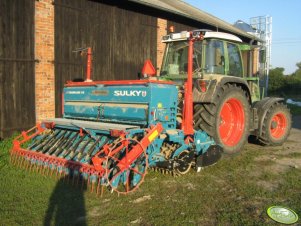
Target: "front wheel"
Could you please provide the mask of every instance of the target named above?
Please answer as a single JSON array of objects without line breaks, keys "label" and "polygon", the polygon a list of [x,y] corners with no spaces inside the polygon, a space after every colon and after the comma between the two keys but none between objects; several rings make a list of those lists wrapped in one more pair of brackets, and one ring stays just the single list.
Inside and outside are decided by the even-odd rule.
[{"label": "front wheel", "polygon": [[291,129],[291,121],[292,123],[291,115],[288,108],[282,103],[276,102],[278,103],[273,104],[267,112],[263,122],[262,133],[260,137],[260,141],[265,145],[271,145],[275,146],[277,145],[281,145],[286,141],[288,136]]}]

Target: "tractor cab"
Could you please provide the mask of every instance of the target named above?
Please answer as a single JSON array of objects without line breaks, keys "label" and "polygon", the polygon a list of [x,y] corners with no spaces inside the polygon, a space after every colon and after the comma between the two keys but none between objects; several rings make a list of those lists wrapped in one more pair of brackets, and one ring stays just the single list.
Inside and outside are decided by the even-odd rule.
[{"label": "tractor cab", "polygon": [[[194,43],[193,64],[193,68],[195,76],[200,75],[200,72],[207,74],[230,75],[240,77],[244,76],[245,69],[243,64],[241,51],[242,47],[246,49],[245,43],[244,45],[241,39],[233,35],[225,33],[219,32],[203,31],[203,39],[196,40]],[[185,31],[183,32],[164,36],[162,41],[167,44],[165,53],[161,70],[161,76],[167,76],[171,77],[184,76],[187,72],[188,46],[187,35],[190,33]]]},{"label": "tractor cab", "polygon": [[244,42],[238,37],[234,35],[226,33],[203,30],[196,30],[191,32],[184,31],[179,33],[174,33],[167,35],[162,38],[162,42],[166,43],[166,47],[161,69],[160,75],[162,78],[179,82],[187,77],[188,53],[188,38],[190,33],[196,33],[201,34],[201,38],[195,40],[193,46],[193,78],[196,79],[215,80],[219,81],[224,78],[232,80],[235,79],[233,77],[240,79],[243,83],[247,83],[246,86],[250,87],[250,91],[252,98],[252,102],[260,100],[263,94],[263,89],[260,93],[258,72],[254,65],[255,49],[250,45]]}]

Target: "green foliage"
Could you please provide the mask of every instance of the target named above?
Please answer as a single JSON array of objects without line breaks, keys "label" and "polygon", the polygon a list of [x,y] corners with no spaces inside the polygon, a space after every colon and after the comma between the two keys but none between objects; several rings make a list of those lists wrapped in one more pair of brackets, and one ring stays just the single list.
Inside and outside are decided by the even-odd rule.
[{"label": "green foliage", "polygon": [[292,75],[294,78],[301,81],[301,62],[298,62],[296,65],[298,68]]},{"label": "green foliage", "polygon": [[284,75],[284,68],[278,67],[275,68],[270,70],[269,75],[269,86],[268,91],[270,95],[282,96],[286,97],[292,95],[300,95],[301,85],[301,62],[300,62],[295,65],[299,68],[292,74],[290,75]]},{"label": "green foliage", "polygon": [[269,77],[269,91],[271,92],[275,92],[283,87],[285,83],[284,70],[284,68],[276,67],[278,68],[272,69],[270,70]]}]

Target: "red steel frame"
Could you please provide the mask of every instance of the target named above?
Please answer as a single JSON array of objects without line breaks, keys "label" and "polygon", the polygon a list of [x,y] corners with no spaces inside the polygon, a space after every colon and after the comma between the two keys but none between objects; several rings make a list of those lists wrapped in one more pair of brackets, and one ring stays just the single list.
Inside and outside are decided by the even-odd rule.
[{"label": "red steel frame", "polygon": [[[40,134],[44,131],[40,124],[36,124],[38,125],[27,131],[27,132],[23,131],[21,135],[16,138],[13,142],[13,147],[11,151],[11,156],[14,156],[23,157],[23,159],[20,164],[22,164],[27,159],[35,160],[40,162],[47,163],[42,165],[44,167],[49,167],[49,171],[51,165],[55,165],[57,167],[63,167],[72,169],[76,169],[80,172],[85,173],[88,175],[96,175],[99,177],[103,176],[105,172],[104,170],[94,169],[96,168],[92,165],[85,164],[60,158],[53,156],[45,155],[45,154],[32,151],[23,148],[20,146],[34,137]],[[64,173],[62,169],[60,173]]]},{"label": "red steel frame", "polygon": [[87,50],[87,61],[86,76],[86,82],[90,82],[93,80],[91,80],[92,64],[92,51],[91,47],[88,47]]},{"label": "red steel frame", "polygon": [[192,135],[194,134],[193,123],[193,106],[192,85],[192,80],[193,60],[193,46],[194,40],[191,36],[189,39],[188,54],[188,63],[187,82],[185,83],[184,106],[183,113],[182,118],[183,116],[182,131],[183,129],[185,135]]}]

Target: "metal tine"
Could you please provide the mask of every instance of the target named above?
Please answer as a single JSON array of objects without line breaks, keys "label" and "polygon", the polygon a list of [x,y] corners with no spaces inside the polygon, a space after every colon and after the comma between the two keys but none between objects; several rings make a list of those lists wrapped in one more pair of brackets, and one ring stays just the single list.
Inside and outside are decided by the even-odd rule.
[{"label": "metal tine", "polygon": [[15,154],[13,154],[12,164],[15,165],[16,165],[17,161],[19,155]]},{"label": "metal tine", "polygon": [[[96,149],[99,150],[109,141],[109,138],[105,136],[103,136],[102,135],[101,140],[100,141],[96,141],[96,143],[100,143],[101,142],[101,145]],[[85,157],[87,162],[89,162],[91,157],[92,156],[95,149],[95,145],[92,149],[92,146],[91,148],[87,153]],[[101,141],[102,139],[103,139],[105,140]]]},{"label": "metal tine", "polygon": [[28,162],[30,161],[26,160],[24,163],[24,164],[23,168],[26,170],[27,170],[29,163]]},{"label": "metal tine", "polygon": [[65,132],[67,131],[65,131],[59,130],[59,133],[54,137],[49,141],[51,142],[49,142],[45,145],[44,146],[41,151],[43,152],[41,153],[46,153],[48,150],[50,148],[56,143],[59,138],[60,140],[61,135]]},{"label": "metal tine", "polygon": [[60,155],[65,157],[65,155],[66,153],[73,144],[73,140],[74,142],[79,135],[76,131],[74,135],[71,139],[68,140],[68,141],[64,147],[63,147],[61,152],[56,155],[58,156]]},{"label": "metal tine", "polygon": [[45,146],[46,145],[56,136],[57,136],[60,131],[61,130],[55,130],[49,137],[48,135],[48,139],[47,139],[40,144],[35,148],[35,149],[38,153],[40,148]]},{"label": "metal tine", "polygon": [[100,179],[101,178],[98,178],[97,181],[96,194],[97,196],[99,193]]},{"label": "metal tine", "polygon": [[17,165],[17,161],[19,157],[19,155],[15,153],[13,159],[13,164],[16,165]]},{"label": "metal tine", "polygon": [[16,152],[14,155],[13,164],[16,165],[17,165],[17,161],[19,157],[19,156]]},{"label": "metal tine", "polygon": [[53,143],[46,153],[50,155],[59,147],[63,140],[65,135],[66,135],[67,131],[68,130],[64,130],[60,135],[58,139],[57,138],[56,142],[53,142]]},{"label": "metal tine", "polygon": [[96,146],[99,142],[101,140],[102,136],[98,137],[98,138],[91,146],[88,150],[85,155],[83,153],[78,159],[78,161],[80,161],[85,157],[89,157],[90,155],[94,150]]},{"label": "metal tine", "polygon": [[31,149],[35,147],[35,146],[41,144],[44,140],[45,142],[45,139],[49,136],[51,135],[48,133],[44,134],[40,139],[36,140],[36,142],[35,142],[26,148],[30,150]]},{"label": "metal tine", "polygon": [[91,141],[93,138],[90,137],[86,142],[80,149],[79,151],[74,153],[70,158],[70,160],[73,160],[78,154],[80,158],[80,156],[81,156],[84,150]]},{"label": "metal tine", "polygon": [[18,159],[17,166],[18,167],[20,167],[21,169],[22,163],[22,162],[24,158],[21,154]]},{"label": "metal tine", "polygon": [[69,131],[65,133],[56,144],[56,145],[49,149],[48,154],[51,155],[55,155],[55,153],[59,151],[64,145],[68,140],[68,137],[69,139],[71,133],[73,132]]},{"label": "metal tine", "polygon": [[64,158],[65,158],[70,154],[74,155],[74,154],[76,150],[80,144],[84,139],[86,136],[86,135],[82,136],[77,142],[78,143],[74,143],[76,144],[74,145],[67,151],[63,157]]},{"label": "metal tine", "polygon": [[10,164],[13,164],[14,166],[14,160],[15,154],[12,150],[10,153]]},{"label": "metal tine", "polygon": [[90,179],[90,175],[88,175],[87,184],[86,188],[87,186],[87,189],[88,191],[91,183]]},{"label": "metal tine", "polygon": [[[53,155],[55,156],[59,156],[70,143],[71,143],[72,146],[72,142],[73,140],[77,135],[76,131],[75,133],[71,131],[70,132],[67,136],[66,138],[65,136],[65,141],[63,145],[59,148],[58,149]],[[73,134],[74,134],[74,136],[70,136]]]},{"label": "metal tine", "polygon": [[94,191],[95,182],[93,180],[91,183],[91,188],[90,192],[93,193]]},{"label": "metal tine", "polygon": [[20,156],[18,161],[18,165],[16,166],[21,167],[22,166],[23,156]]},{"label": "metal tine", "polygon": [[22,168],[23,168],[24,160],[25,162],[25,157],[23,155],[19,163],[19,167]]}]

